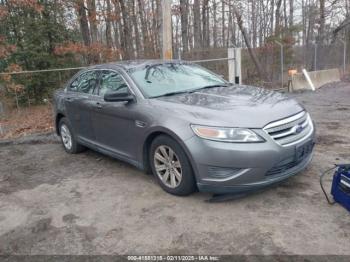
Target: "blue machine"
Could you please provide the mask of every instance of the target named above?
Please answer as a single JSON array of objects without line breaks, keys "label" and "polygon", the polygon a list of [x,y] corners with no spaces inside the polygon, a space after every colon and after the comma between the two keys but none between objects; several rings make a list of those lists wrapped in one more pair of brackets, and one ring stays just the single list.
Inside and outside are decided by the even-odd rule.
[{"label": "blue machine", "polygon": [[[326,170],[320,177],[320,183],[322,190],[324,193],[329,204],[333,204],[336,202],[343,206],[344,207],[349,211],[350,211],[350,164],[339,164],[334,166],[334,168]],[[325,190],[324,189],[322,181],[324,175],[333,170],[336,169],[335,174],[334,172],[333,179],[331,193],[333,195],[334,201],[331,201],[328,196]]]}]

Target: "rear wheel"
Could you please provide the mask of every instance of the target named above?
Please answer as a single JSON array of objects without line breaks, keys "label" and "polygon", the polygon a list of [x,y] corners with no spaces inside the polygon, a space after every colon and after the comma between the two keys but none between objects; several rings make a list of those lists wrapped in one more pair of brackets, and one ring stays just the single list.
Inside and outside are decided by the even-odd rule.
[{"label": "rear wheel", "polygon": [[62,144],[66,152],[73,154],[78,153],[84,150],[85,148],[84,146],[80,145],[77,141],[70,124],[66,117],[62,117],[64,118],[60,119],[59,126],[59,133],[61,138]]},{"label": "rear wheel", "polygon": [[163,135],[155,138],[151,145],[150,156],[150,164],[154,175],[162,188],[167,192],[171,194],[182,196],[188,195],[194,192],[196,189],[195,181],[192,169],[189,161],[183,149],[178,143],[168,136]]}]

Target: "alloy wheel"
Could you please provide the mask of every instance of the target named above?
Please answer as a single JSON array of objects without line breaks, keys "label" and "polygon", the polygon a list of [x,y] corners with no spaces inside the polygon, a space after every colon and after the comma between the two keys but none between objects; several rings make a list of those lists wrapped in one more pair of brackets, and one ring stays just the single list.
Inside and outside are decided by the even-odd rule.
[{"label": "alloy wheel", "polygon": [[154,164],[157,175],[159,177],[163,184],[170,188],[176,188],[181,183],[182,177],[182,169],[181,164],[177,155],[169,146],[161,145],[155,150],[154,157]]},{"label": "alloy wheel", "polygon": [[68,127],[64,124],[62,124],[61,127],[60,132],[62,139],[63,144],[66,149],[70,150],[72,147],[72,136],[70,132]]}]

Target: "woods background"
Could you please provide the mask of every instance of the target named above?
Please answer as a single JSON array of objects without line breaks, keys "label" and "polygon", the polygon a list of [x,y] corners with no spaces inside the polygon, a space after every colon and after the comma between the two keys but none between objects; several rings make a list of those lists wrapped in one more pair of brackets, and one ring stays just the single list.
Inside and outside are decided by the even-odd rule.
[{"label": "woods background", "polygon": [[[350,44],[350,0],[221,0],[174,0],[172,4],[172,16],[173,50],[174,58],[193,59],[227,57],[227,47],[243,47],[243,82],[274,87],[281,78],[280,69],[280,48],[275,41],[284,44],[284,57],[285,69],[305,67],[309,70],[342,66],[343,40]],[[147,58],[159,58],[161,53],[161,0],[0,0],[0,72],[13,72],[25,70],[40,70],[44,69],[73,67],[119,60]],[[60,73],[50,72],[22,75],[2,75],[0,97],[16,97],[19,104],[38,104],[49,98],[53,90],[62,85],[66,79],[77,71],[72,70]],[[206,66],[223,75],[227,74],[227,62],[208,63]]]}]

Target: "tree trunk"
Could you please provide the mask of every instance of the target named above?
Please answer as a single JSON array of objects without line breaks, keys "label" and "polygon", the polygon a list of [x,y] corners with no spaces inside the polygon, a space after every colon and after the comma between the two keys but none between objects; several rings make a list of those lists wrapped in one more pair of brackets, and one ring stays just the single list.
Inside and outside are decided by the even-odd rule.
[{"label": "tree trunk", "polygon": [[92,43],[96,43],[98,39],[98,36],[97,31],[98,33],[97,27],[96,8],[95,0],[87,0],[88,12],[88,17],[90,25],[90,30]]},{"label": "tree trunk", "polygon": [[271,0],[271,4],[270,17],[270,35],[273,35],[274,33],[274,15],[275,1],[273,0]]},{"label": "tree trunk", "polygon": [[200,4],[199,0],[194,0],[193,8],[193,12],[194,36],[194,47],[196,48],[200,48],[201,46],[201,30],[200,11]]},{"label": "tree trunk", "polygon": [[131,48],[132,44],[129,26],[128,19],[128,13],[125,5],[124,0],[119,0],[120,7],[122,15],[123,27],[123,37],[121,40],[121,46],[124,53],[123,55],[123,59],[126,60],[131,58]]},{"label": "tree trunk", "polygon": [[115,20],[115,30],[114,34],[115,44],[119,51],[123,52],[122,39],[124,38],[123,33],[121,21],[121,13],[120,9],[119,0],[112,0],[113,4],[114,4],[115,14],[116,19]]},{"label": "tree trunk", "polygon": [[217,46],[217,5],[216,0],[214,0],[213,3],[213,43],[215,49]]},{"label": "tree trunk", "polygon": [[275,18],[275,34],[278,38],[280,35],[280,10],[282,2],[282,0],[278,0],[276,7]]},{"label": "tree trunk", "polygon": [[111,5],[110,0],[106,0],[106,6],[107,10],[106,19],[106,43],[109,48],[111,48],[113,47],[112,34],[111,29],[112,31],[111,24]]},{"label": "tree trunk", "polygon": [[139,57],[141,49],[141,43],[139,31],[137,19],[136,8],[136,0],[132,0],[131,7],[132,19],[134,31],[135,37],[136,51],[137,57]]},{"label": "tree trunk", "polygon": [[257,18],[258,16],[256,10],[256,2],[254,1],[253,0],[251,4],[252,6],[252,38],[252,42],[253,48],[256,48],[257,44]]},{"label": "tree trunk", "polygon": [[293,0],[289,0],[289,27],[292,28],[294,23],[294,2]]},{"label": "tree trunk", "polygon": [[182,40],[183,52],[187,52],[188,50],[188,30],[187,32],[188,26],[188,0],[180,0],[180,6],[181,24],[181,36]]},{"label": "tree trunk", "polygon": [[243,21],[241,15],[240,11],[239,13],[238,11],[234,5],[232,5],[232,8],[237,20],[237,23],[242,34],[246,45],[250,56],[252,60],[261,79],[263,79],[268,80],[268,76],[264,69],[261,65],[258,59],[257,59],[255,51],[251,46],[247,32],[243,25]]},{"label": "tree trunk", "polygon": [[160,37],[161,35],[160,33],[162,21],[162,13],[161,0],[156,0],[156,5],[157,29],[154,33],[155,33],[156,37],[157,48],[156,49],[159,54],[161,53],[161,41]]},{"label": "tree trunk", "polygon": [[151,46],[150,44],[148,32],[146,18],[145,20],[144,6],[141,0],[138,0],[138,11],[140,19],[141,24],[141,28],[143,41],[142,56],[144,56],[146,52],[150,52]]},{"label": "tree trunk", "polygon": [[222,45],[224,48],[225,44],[225,1],[222,1],[222,7],[221,5],[222,9],[221,11],[222,21]]},{"label": "tree trunk", "polygon": [[202,7],[202,45],[203,47],[207,47],[208,46],[207,43],[208,36],[206,35],[208,34],[207,27],[208,19],[207,14],[208,4],[209,0],[203,0]]},{"label": "tree trunk", "polygon": [[78,17],[80,28],[82,35],[83,41],[85,46],[89,46],[91,42],[90,38],[90,34],[87,16],[86,13],[86,9],[84,4],[84,0],[78,0],[77,3],[77,9]]},{"label": "tree trunk", "polygon": [[283,0],[283,8],[284,24],[284,28],[287,29],[288,27],[288,22],[287,9],[287,5],[286,0]]},{"label": "tree trunk", "polygon": [[320,5],[319,10],[320,14],[319,23],[320,24],[318,32],[318,37],[317,41],[319,44],[323,44],[324,40],[324,36],[325,20],[325,0],[319,0]]}]

